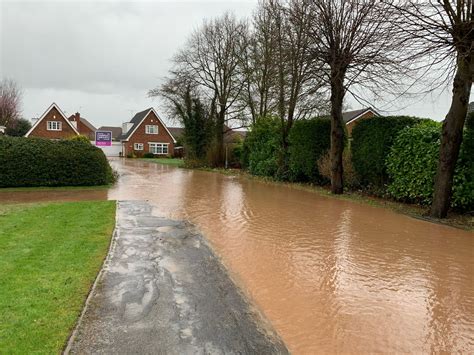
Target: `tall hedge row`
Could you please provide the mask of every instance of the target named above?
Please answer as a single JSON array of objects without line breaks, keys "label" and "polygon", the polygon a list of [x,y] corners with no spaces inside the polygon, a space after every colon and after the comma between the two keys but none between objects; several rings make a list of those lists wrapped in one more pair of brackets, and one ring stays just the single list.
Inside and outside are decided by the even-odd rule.
[{"label": "tall hedge row", "polygon": [[410,127],[420,121],[419,119],[407,116],[389,116],[387,117],[374,117],[362,120],[355,125],[352,134],[352,139],[351,150],[353,167],[358,177],[360,184],[366,187],[371,187],[382,188],[388,181],[388,177],[385,162],[394,141],[399,132],[406,127]]},{"label": "tall hedge row", "polygon": [[39,138],[7,137],[0,137],[0,187],[52,186],[83,186],[104,185],[112,182],[114,178],[111,168],[102,150],[93,146],[88,142],[69,140],[63,140],[55,141]]},{"label": "tall hedge row", "polygon": [[[388,187],[388,192],[395,198],[407,202],[413,202],[427,205],[431,203],[438,160],[441,135],[441,123],[430,121],[402,130],[395,140],[387,159],[387,168],[391,182]],[[471,122],[466,128],[460,154],[455,173],[453,189],[452,206],[461,210],[468,211],[474,211],[474,131]]]},{"label": "tall hedge row", "polygon": [[456,173],[454,178],[453,193],[453,206],[465,210],[474,211],[474,112],[471,112],[468,116],[465,126],[466,127],[461,148],[460,155],[458,160]]},{"label": "tall hedge row", "polygon": [[262,176],[276,176],[278,169],[278,163],[279,153],[281,149],[281,123],[279,119],[274,117],[262,117],[253,125],[247,135],[243,145],[242,158],[242,165],[248,169],[251,174]]},{"label": "tall hedge row", "polygon": [[324,179],[318,170],[318,160],[330,149],[331,120],[317,118],[315,119],[296,121],[293,126],[288,137],[289,141],[289,178],[293,181],[323,182]]}]

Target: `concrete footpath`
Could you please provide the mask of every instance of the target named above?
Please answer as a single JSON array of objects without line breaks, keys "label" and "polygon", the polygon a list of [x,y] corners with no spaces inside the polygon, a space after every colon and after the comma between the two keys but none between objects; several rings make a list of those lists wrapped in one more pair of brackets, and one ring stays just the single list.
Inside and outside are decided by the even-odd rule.
[{"label": "concrete footpath", "polygon": [[85,311],[65,353],[152,354],[285,354],[289,351],[274,331],[255,311],[229,277],[224,267],[199,233],[188,223],[151,216],[152,207],[145,201],[119,201],[118,206],[116,235],[103,270],[89,299]]}]

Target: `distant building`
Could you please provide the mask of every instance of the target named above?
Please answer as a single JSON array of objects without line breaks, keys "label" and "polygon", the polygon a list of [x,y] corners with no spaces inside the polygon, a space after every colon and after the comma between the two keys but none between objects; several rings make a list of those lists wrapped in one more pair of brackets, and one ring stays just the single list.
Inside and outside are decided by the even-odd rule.
[{"label": "distant building", "polygon": [[122,126],[122,135],[119,137],[122,142],[123,155],[127,156],[131,155],[142,156],[146,153],[151,153],[157,156],[172,156],[174,151],[174,147],[176,140],[165,124],[153,108],[149,108],[136,114],[129,122],[125,122]]},{"label": "distant building", "polygon": [[25,137],[33,136],[34,137],[41,137],[51,139],[66,139],[72,136],[75,136],[80,134],[77,128],[77,122],[74,124],[68,119],[56,103],[53,103],[33,125],[30,130],[26,133]]},{"label": "distant building", "polygon": [[26,133],[25,137],[33,136],[36,137],[41,137],[51,139],[66,139],[72,136],[79,135],[83,135],[92,140],[94,139],[96,128],[85,118],[81,117],[79,113],[74,114],[68,117],[63,112],[56,103],[52,103],[51,105],[39,119],[32,119],[33,124],[31,129]]},{"label": "distant building", "polygon": [[352,130],[357,123],[364,119],[376,116],[380,116],[376,111],[371,108],[362,108],[364,109],[355,110],[351,111],[343,112],[343,120],[346,126],[347,130],[349,136],[351,136]]},{"label": "distant building", "polygon": [[112,140],[117,142],[122,134],[122,127],[110,126],[102,126],[97,129],[97,130],[102,131],[108,131],[112,132]]},{"label": "distant building", "polygon": [[74,123],[73,124],[79,132],[79,134],[85,136],[91,140],[95,140],[95,133],[96,129],[88,120],[83,117],[80,116],[80,113],[77,112],[73,115],[72,115],[68,118],[70,122]]}]

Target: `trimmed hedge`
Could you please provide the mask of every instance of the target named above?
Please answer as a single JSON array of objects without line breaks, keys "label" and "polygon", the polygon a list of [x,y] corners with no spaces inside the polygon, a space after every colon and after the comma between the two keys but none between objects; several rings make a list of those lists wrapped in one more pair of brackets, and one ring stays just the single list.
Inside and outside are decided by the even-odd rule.
[{"label": "trimmed hedge", "polygon": [[0,137],[0,187],[54,186],[89,186],[109,184],[114,181],[113,172],[102,150],[90,144],[80,140],[65,140],[55,141],[39,138],[7,137]]},{"label": "trimmed hedge", "polygon": [[278,158],[281,151],[281,123],[279,119],[275,117],[262,117],[253,125],[247,135],[243,145],[242,154],[242,166],[247,168],[251,174],[262,176],[276,176],[278,169]]},{"label": "trimmed hedge", "polygon": [[[427,205],[431,204],[438,161],[441,136],[441,123],[430,121],[421,123],[415,126],[402,130],[396,139],[387,158],[387,169],[391,182],[388,187],[389,194],[399,200]],[[452,206],[460,210],[469,211],[474,209],[474,130],[466,128],[460,154],[455,173],[453,188]]]},{"label": "trimmed hedge", "polygon": [[362,120],[355,126],[352,132],[352,139],[351,150],[353,166],[361,185],[367,187],[375,187],[380,188],[388,183],[388,175],[385,162],[395,138],[402,129],[412,126],[421,121],[418,118],[406,116],[389,116],[387,117],[374,117]]},{"label": "trimmed hedge", "polygon": [[459,158],[457,164],[457,169],[454,177],[453,192],[453,198],[452,205],[456,208],[467,211],[474,211],[474,112],[471,112],[468,116],[465,125],[465,130]]},{"label": "trimmed hedge", "polygon": [[320,183],[325,181],[325,179],[318,170],[318,160],[330,149],[330,143],[331,121],[327,119],[316,118],[308,120],[295,121],[288,136],[289,144],[289,176],[291,181],[306,181]]}]

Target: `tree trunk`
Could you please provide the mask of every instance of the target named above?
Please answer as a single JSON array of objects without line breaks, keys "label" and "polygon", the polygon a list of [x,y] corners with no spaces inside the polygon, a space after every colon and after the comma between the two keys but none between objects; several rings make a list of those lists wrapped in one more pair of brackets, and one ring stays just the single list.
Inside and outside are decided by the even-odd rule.
[{"label": "tree trunk", "polygon": [[222,167],[224,164],[224,132],[226,128],[225,125],[225,111],[224,113],[222,109],[218,114],[216,125],[216,137],[215,166],[218,167]]},{"label": "tree trunk", "polygon": [[330,99],[331,103],[331,142],[330,147],[331,169],[331,192],[334,194],[343,194],[343,160],[344,138],[344,130],[342,112],[343,100],[344,96],[343,77],[339,71],[333,71],[331,78],[331,95]]},{"label": "tree trunk", "polygon": [[439,218],[445,218],[449,209],[452,192],[453,179],[462,140],[464,122],[467,114],[468,106],[472,84],[471,55],[465,56],[459,54],[457,62],[457,69],[453,84],[453,89],[452,102],[448,113],[443,123],[438,165],[435,182],[433,199],[430,213],[432,217]]}]

